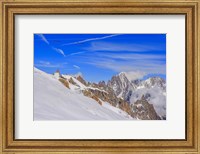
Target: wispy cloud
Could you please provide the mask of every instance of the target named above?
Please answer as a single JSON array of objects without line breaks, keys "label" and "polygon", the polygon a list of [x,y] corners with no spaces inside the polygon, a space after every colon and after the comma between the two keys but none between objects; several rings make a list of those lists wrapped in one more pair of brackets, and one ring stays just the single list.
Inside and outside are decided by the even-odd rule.
[{"label": "wispy cloud", "polygon": [[121,34],[115,34],[111,35],[108,35],[103,37],[99,37],[87,39],[79,41],[68,43],[61,45],[63,46],[70,45],[74,45],[83,43],[97,40],[101,40],[113,37],[120,35],[123,35]]},{"label": "wispy cloud", "polygon": [[51,44],[49,42],[43,34],[35,34],[38,35],[41,39],[41,40],[45,42],[47,44]]},{"label": "wispy cloud", "polygon": [[35,34],[38,35],[40,37],[42,41],[43,41],[50,46],[53,50],[62,55],[65,57],[66,56],[63,50],[59,48],[57,48],[55,47],[50,45],[50,43],[47,39],[43,34]]},{"label": "wispy cloud", "polygon": [[143,54],[131,53],[133,54],[127,53],[122,53],[118,54],[114,53],[108,53],[104,54],[100,53],[95,53],[95,56],[98,57],[102,57],[104,58],[116,60],[116,59],[119,60],[143,60],[141,61],[148,60],[146,61],[151,60],[155,61],[159,60],[157,61],[165,60],[166,58],[166,56],[164,55],[147,54]]},{"label": "wispy cloud", "polygon": [[52,47],[52,49],[59,53],[65,57],[66,56],[63,50],[61,49]]},{"label": "wispy cloud", "polygon": [[54,68],[59,68],[62,66],[59,64],[53,64],[47,61],[41,61],[37,62],[36,64],[33,64],[37,67],[41,67]]},{"label": "wispy cloud", "polygon": [[80,67],[76,65],[73,65],[74,68],[79,69],[80,69]]},{"label": "wispy cloud", "polygon": [[146,74],[145,72],[137,71],[128,71],[130,72],[125,72],[125,73],[127,77],[130,81],[143,78]]},{"label": "wispy cloud", "polygon": [[116,72],[143,72],[139,74],[141,75],[143,73],[150,74],[148,73],[162,74],[166,74],[166,65],[165,56],[163,55],[142,54],[126,54],[128,53],[121,54],[105,53],[107,54],[94,53],[96,54],[92,53],[90,55],[84,56],[85,55],[81,56],[78,57],[82,59],[81,63],[83,63],[95,66],[96,67],[107,69],[109,69]]},{"label": "wispy cloud", "polygon": [[76,52],[66,55],[67,56],[80,55],[78,54],[86,53],[84,51],[82,52]]},{"label": "wispy cloud", "polygon": [[147,74],[151,73],[158,74],[166,74],[166,69],[165,65],[161,64],[148,63],[140,62],[134,63],[128,62],[124,63],[120,63],[115,61],[111,62],[112,61],[99,61],[97,62],[91,61],[86,63],[93,65],[100,68],[109,69],[116,72],[136,72],[140,71],[143,72]]},{"label": "wispy cloud", "polygon": [[90,47],[85,48],[86,50],[93,51],[122,51],[139,52],[152,51],[156,51],[165,50],[165,46],[159,44],[158,46],[157,44],[155,45],[150,44],[152,45],[145,44],[147,45],[141,44],[136,44],[132,43],[130,44],[122,43],[118,44],[120,43],[114,43],[98,41],[99,42],[92,42]]}]

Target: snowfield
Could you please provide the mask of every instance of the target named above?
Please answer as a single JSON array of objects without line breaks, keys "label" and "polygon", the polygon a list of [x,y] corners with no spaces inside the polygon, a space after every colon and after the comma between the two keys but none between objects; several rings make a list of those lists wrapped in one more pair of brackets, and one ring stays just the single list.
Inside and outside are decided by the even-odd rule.
[{"label": "snowfield", "polygon": [[[134,119],[126,113],[120,109],[112,106],[107,102],[103,102],[102,106],[98,104],[95,100],[85,96],[78,90],[76,91],[75,89],[71,90],[67,88],[56,78],[54,76],[41,71],[34,67],[34,120],[123,120]],[[84,86],[80,88],[85,88]]]}]

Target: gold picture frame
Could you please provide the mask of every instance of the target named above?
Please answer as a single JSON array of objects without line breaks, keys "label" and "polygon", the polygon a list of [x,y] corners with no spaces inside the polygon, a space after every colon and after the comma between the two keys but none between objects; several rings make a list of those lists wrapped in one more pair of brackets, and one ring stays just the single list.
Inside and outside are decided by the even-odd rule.
[{"label": "gold picture frame", "polygon": [[[0,46],[0,90],[1,88],[0,97],[0,138],[0,153],[10,154],[19,153],[91,153],[175,153],[200,153],[200,96],[199,92],[200,88],[200,52],[199,48],[200,40],[200,0],[146,0],[142,1],[138,0],[53,0],[2,0],[0,3],[1,12],[0,21],[0,35],[1,39]],[[186,18],[186,58],[187,56],[186,74],[186,139],[182,140],[101,140],[18,140],[14,138],[14,132],[15,128],[14,123],[14,101],[15,95],[14,87],[15,83],[14,78],[14,62],[15,52],[14,31],[14,18],[16,14],[100,14],[170,14],[184,14]]]}]

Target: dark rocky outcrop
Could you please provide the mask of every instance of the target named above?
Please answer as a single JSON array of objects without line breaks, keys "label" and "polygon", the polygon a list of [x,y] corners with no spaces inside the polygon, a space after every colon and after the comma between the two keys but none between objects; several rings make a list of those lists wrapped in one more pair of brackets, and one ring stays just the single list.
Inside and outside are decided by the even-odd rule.
[{"label": "dark rocky outcrop", "polygon": [[[113,106],[119,108],[127,113],[132,117],[137,119],[146,120],[157,120],[166,119],[165,115],[161,117],[157,114],[153,105],[153,104],[148,103],[151,102],[152,93],[147,92],[137,93],[136,94],[137,87],[147,88],[151,88],[155,86],[165,91],[166,87],[166,83],[165,80],[161,79],[162,78],[156,77],[150,78],[146,80],[139,80],[129,81],[125,74],[126,73],[121,73],[113,77],[107,84],[105,81],[101,81],[98,83],[91,83],[84,80],[82,76],[73,77],[69,77],[65,78],[61,76],[59,77],[59,81],[68,88],[70,89],[69,83],[70,84],[72,84],[77,87],[78,90],[80,90],[84,96],[89,97],[95,100],[98,104],[102,105],[104,103],[102,102],[107,102]],[[133,102],[130,101],[133,96],[136,98]],[[78,80],[79,82],[75,81]],[[79,84],[82,83],[83,85]]]},{"label": "dark rocky outcrop", "polygon": [[77,79],[77,80],[86,86],[89,84],[80,76],[79,76],[75,78]]},{"label": "dark rocky outcrop", "polygon": [[63,85],[69,89],[70,89],[69,84],[69,83],[66,79],[62,78],[59,78],[59,80]]},{"label": "dark rocky outcrop", "polygon": [[141,96],[143,97],[139,100],[138,100],[133,104],[131,104],[132,110],[133,111],[136,118],[143,120],[161,120],[161,119],[157,114],[152,104],[151,104],[146,100],[144,96]]},{"label": "dark rocky outcrop", "polygon": [[82,91],[84,95],[85,96],[89,97],[93,99],[101,105],[102,105],[102,102],[97,95],[94,94],[88,90],[84,90]]}]

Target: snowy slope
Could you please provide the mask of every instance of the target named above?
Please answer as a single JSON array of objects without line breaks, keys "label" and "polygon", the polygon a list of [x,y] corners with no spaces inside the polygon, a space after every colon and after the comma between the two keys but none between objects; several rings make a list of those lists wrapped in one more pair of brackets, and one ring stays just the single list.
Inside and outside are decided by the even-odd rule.
[{"label": "snowy slope", "polygon": [[[121,110],[110,105],[109,103],[103,102],[102,106],[100,105],[94,100],[88,97],[85,97],[80,91],[72,90],[67,88],[59,81],[53,75],[47,74],[35,68],[34,69],[34,120],[121,120],[132,119],[127,113]],[[81,84],[78,80],[74,80],[79,84]],[[80,89],[85,87],[81,85]]]},{"label": "snowy slope", "polygon": [[72,90],[76,90],[80,89],[78,90],[83,90],[87,88],[85,85],[84,85],[74,77],[73,77],[70,75],[63,75],[61,76],[68,80],[70,80],[70,78],[74,81],[76,85],[74,85],[70,83],[69,84],[70,89]]},{"label": "snowy slope", "polygon": [[107,93],[105,90],[100,89],[89,86],[86,86],[79,81],[74,77],[70,75],[62,75],[62,77],[68,80],[69,82],[70,78],[74,81],[75,85],[70,83],[69,84],[70,89],[75,91],[80,90],[84,90],[91,89],[101,91]]}]

